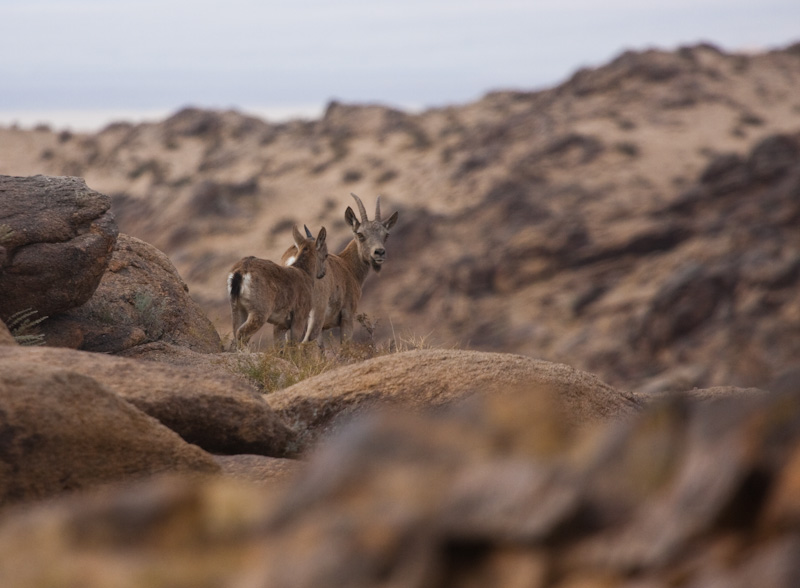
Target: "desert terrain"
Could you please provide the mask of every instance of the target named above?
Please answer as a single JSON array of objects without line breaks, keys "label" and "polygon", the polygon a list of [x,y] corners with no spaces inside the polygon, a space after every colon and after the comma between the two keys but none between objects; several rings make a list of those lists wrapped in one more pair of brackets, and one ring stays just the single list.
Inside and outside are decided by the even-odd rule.
[{"label": "desert terrain", "polygon": [[[380,193],[385,213],[400,211],[383,272],[366,280],[361,310],[377,323],[379,338],[423,337],[438,346],[521,353],[594,371],[612,383],[649,390],[729,384],[762,385],[776,377],[798,353],[798,298],[790,294],[798,269],[798,236],[789,207],[794,207],[790,177],[796,172],[796,137],[800,127],[798,47],[761,54],[727,55],[705,44],[673,52],[628,52],[600,68],[579,71],[554,88],[538,91],[496,91],[475,102],[411,114],[376,105],[330,104],[322,119],[274,124],[238,113],[184,109],[158,124],[115,124],[95,134],[83,135],[43,128],[38,130],[0,129],[0,174],[80,176],[90,188],[112,196],[112,208],[121,231],[154,245],[168,256],[224,339],[231,331],[225,284],[230,265],[247,254],[274,260],[291,244],[291,224],[306,224],[316,233],[324,224],[334,253],[353,237],[342,216],[356,192],[371,212]],[[761,160],[786,162],[786,168],[770,178],[753,171]],[[673,327],[663,324],[677,307],[683,318]],[[272,333],[264,328],[258,339],[269,345]]]},{"label": "desert terrain", "polygon": [[[122,121],[90,135],[54,129],[0,128],[0,586],[173,588],[346,586],[595,588],[796,586],[800,568],[800,45],[759,54],[727,54],[708,44],[671,51],[627,52],[599,68],[580,70],[552,89],[492,91],[475,102],[409,113],[379,105],[329,103],[323,118],[274,124],[239,112],[183,108],[162,122],[133,125]],[[355,345],[340,347],[329,333],[325,347],[273,348],[271,328],[264,328],[250,349],[228,351],[231,330],[225,284],[231,264],[247,254],[276,260],[292,242],[292,224],[325,227],[334,253],[353,237],[343,214],[358,193],[371,217],[379,194],[383,216],[400,213],[386,245],[388,260],[365,284]]]}]

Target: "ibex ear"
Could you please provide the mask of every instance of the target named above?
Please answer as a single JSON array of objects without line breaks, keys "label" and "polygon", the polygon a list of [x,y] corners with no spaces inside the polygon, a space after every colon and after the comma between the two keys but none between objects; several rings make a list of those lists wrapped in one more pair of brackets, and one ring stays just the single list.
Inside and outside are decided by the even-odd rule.
[{"label": "ibex ear", "polygon": [[298,229],[296,225],[293,225],[293,237],[295,244],[299,250],[304,243],[305,243],[305,239]]},{"label": "ibex ear", "polygon": [[348,225],[350,225],[353,231],[357,231],[360,226],[360,223],[351,207],[348,206],[345,212],[345,219]]},{"label": "ibex ear", "polygon": [[326,239],[326,228],[323,226],[320,230],[317,236],[316,241],[316,246],[319,250],[325,243]]},{"label": "ibex ear", "polygon": [[398,211],[395,211],[387,220],[382,222],[383,226],[388,230],[390,230],[398,220]]}]

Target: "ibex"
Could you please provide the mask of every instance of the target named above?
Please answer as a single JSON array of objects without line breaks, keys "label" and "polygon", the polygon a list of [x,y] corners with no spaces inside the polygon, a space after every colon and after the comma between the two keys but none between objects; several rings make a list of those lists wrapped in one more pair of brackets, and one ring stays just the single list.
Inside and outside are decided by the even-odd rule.
[{"label": "ibex", "polygon": [[[390,231],[398,219],[398,212],[394,212],[386,221],[381,220],[380,203],[380,195],[377,200],[374,220],[369,221],[364,205],[357,195],[351,193],[357,204],[361,217],[359,221],[352,209],[348,206],[345,212],[345,219],[354,233],[354,238],[338,255],[330,254],[327,261],[327,272],[324,278],[314,283],[313,303],[305,340],[315,340],[323,329],[340,328],[340,339],[343,343],[351,338],[353,331],[353,322],[361,295],[362,286],[371,268],[378,273],[386,259],[386,251],[384,246]],[[296,245],[289,248],[281,258],[285,264],[298,264],[291,259],[297,256],[299,247]],[[314,240],[307,231],[306,243]],[[276,327],[276,337],[280,336],[280,328]]]},{"label": "ibex", "polygon": [[292,266],[286,267],[270,261],[250,256],[242,259],[233,266],[228,277],[228,290],[231,306],[234,342],[239,348],[244,347],[255,332],[266,322],[289,331],[290,341],[301,341],[307,329],[308,318],[311,311],[314,283],[325,276],[327,252],[326,229],[322,227],[316,239],[306,240],[294,225],[293,236],[297,252],[296,259]]}]

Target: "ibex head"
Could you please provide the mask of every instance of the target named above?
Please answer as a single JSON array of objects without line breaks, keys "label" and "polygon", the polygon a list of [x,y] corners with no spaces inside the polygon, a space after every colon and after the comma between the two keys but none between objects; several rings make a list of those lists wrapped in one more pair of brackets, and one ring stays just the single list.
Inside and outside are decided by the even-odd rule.
[{"label": "ibex head", "polygon": [[293,228],[293,237],[297,253],[295,259],[290,265],[296,265],[296,261],[305,256],[314,255],[312,268],[317,279],[323,278],[326,273],[326,260],[328,256],[325,227],[321,228],[315,240],[308,228],[304,226],[308,239],[302,236],[296,225]]},{"label": "ibex head", "polygon": [[380,196],[378,196],[374,221],[369,221],[364,205],[357,195],[351,193],[357,204],[361,217],[360,222],[351,208],[347,207],[344,218],[354,232],[360,258],[365,263],[369,264],[375,272],[379,272],[386,259],[386,252],[384,245],[389,235],[390,230],[396,222],[398,217],[398,212],[394,212],[387,220],[381,221],[380,204]]}]

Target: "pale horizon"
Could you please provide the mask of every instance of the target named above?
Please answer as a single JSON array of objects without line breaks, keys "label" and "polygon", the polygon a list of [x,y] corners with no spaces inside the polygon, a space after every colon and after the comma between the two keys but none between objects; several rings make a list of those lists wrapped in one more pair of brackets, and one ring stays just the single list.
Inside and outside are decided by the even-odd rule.
[{"label": "pale horizon", "polygon": [[55,131],[66,130],[79,133],[91,133],[99,131],[113,123],[128,123],[135,124],[160,122],[184,108],[194,107],[213,110],[234,110],[263,119],[272,123],[277,123],[297,119],[309,120],[318,118],[324,113],[325,105],[309,105],[262,107],[251,107],[200,105],[185,104],[170,108],[144,109],[88,109],[42,110],[36,111],[16,110],[0,111],[0,127],[30,130],[40,127],[49,127]]},{"label": "pale horizon", "polygon": [[416,110],[475,101],[489,91],[508,89],[534,91],[559,84],[580,68],[601,66],[626,50],[665,49],[708,42],[728,52],[777,49],[800,41],[800,4],[795,0],[657,0],[645,4],[624,0],[612,0],[602,4],[585,0],[409,0],[401,4],[384,1],[342,0],[334,5],[320,0],[288,3],[275,0],[118,0],[4,0],[0,6],[0,71],[4,85],[0,97],[0,125],[28,128],[40,124],[75,130],[97,130],[112,121],[158,120],[184,107],[240,110],[275,121],[319,116],[328,102],[375,103]]}]

